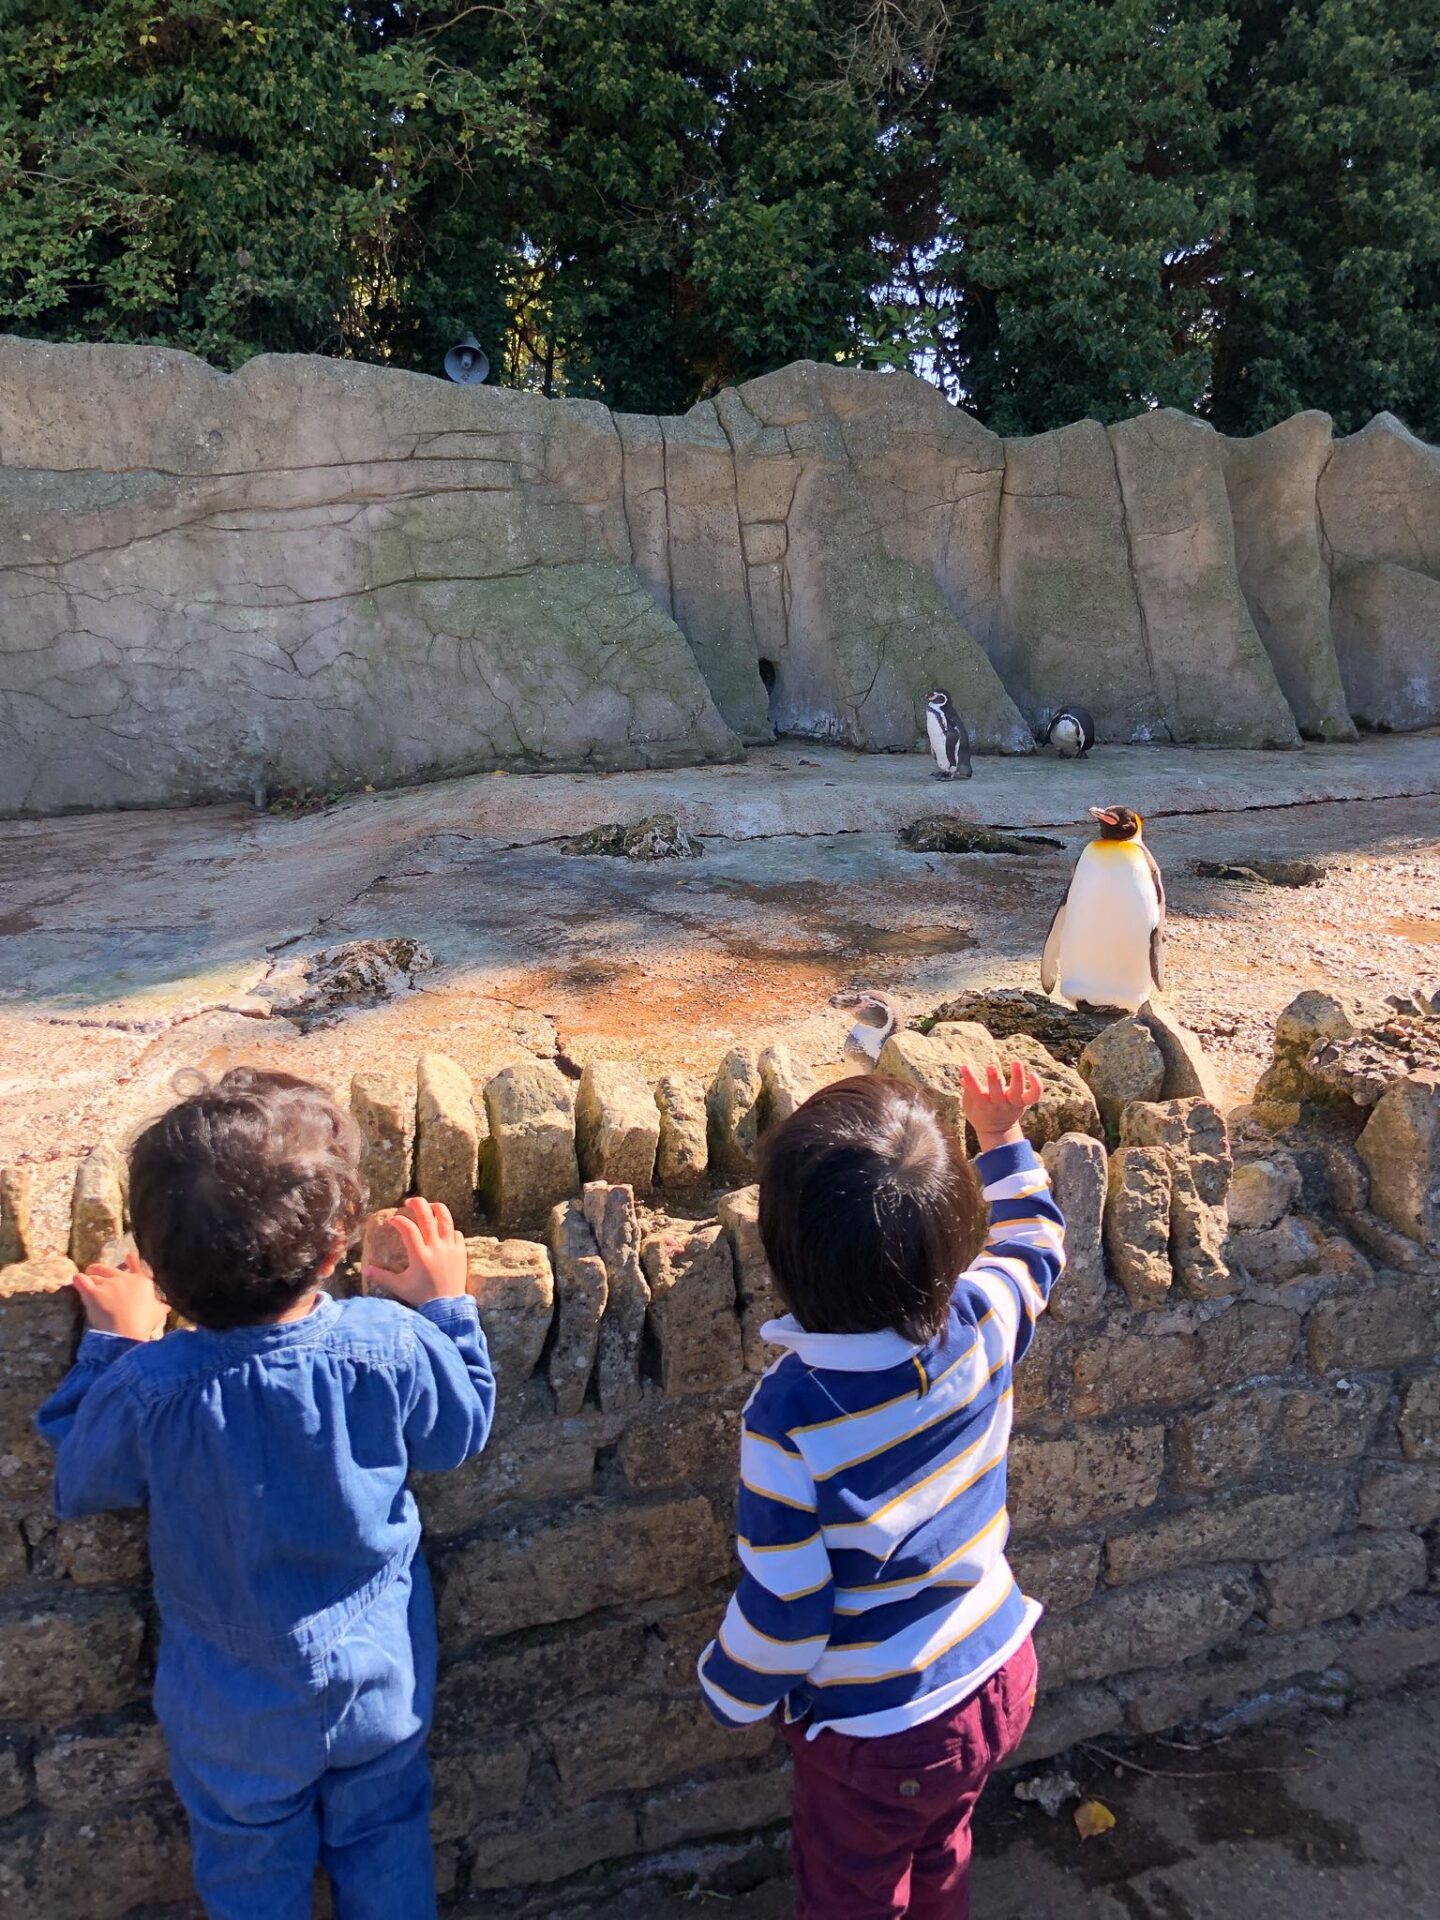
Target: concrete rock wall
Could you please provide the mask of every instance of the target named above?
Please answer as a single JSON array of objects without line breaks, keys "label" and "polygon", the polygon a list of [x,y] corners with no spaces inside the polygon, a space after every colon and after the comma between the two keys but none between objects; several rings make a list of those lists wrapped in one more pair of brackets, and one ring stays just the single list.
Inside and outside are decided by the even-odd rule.
[{"label": "concrete rock wall", "polygon": [[1047,710],[1076,698],[1093,708],[1102,738],[1264,746],[1352,736],[1354,724],[1417,728],[1440,720],[1439,554],[1433,534],[1440,456],[1388,416],[1335,444],[1325,415],[1307,414],[1243,443],[1172,411],[1004,442],[919,380],[799,362],[664,420],[328,359],[261,356],[230,377],[172,350],[50,345],[0,339],[0,812],[175,803],[277,789],[395,782],[484,767],[632,767],[735,758],[778,728],[874,750],[911,750],[922,738],[924,697],[936,682],[950,688],[982,750],[1026,753]]},{"label": "concrete rock wall", "polygon": [[[1287,1014],[1264,1094],[1280,1134],[1243,1115],[1234,1128],[1191,1085],[1184,1049],[1150,1059],[1131,1027],[1083,1053],[1078,1075],[1025,1041],[1052,1092],[1031,1120],[1067,1216],[1069,1269],[1017,1381],[1011,1488],[1016,1575],[1042,1602],[1042,1698],[1022,1758],[1037,1759],[1099,1734],[1152,1732],[1278,1692],[1378,1686],[1440,1660],[1440,1222],[1414,1217],[1389,1187],[1440,1141],[1433,1082],[1394,1061],[1377,1080],[1370,1041],[1350,1060],[1366,1098],[1402,1100],[1400,1122],[1304,1106],[1340,1026],[1315,994]],[[435,1838],[446,1911],[641,1857],[679,1856],[677,1873],[704,1867],[694,1850],[784,1822],[789,1778],[771,1727],[727,1735],[700,1708],[692,1669],[729,1592],[738,1410],[769,1357],[758,1330],[776,1306],[758,1235],[756,1188],[709,1193],[705,1172],[745,1176],[759,1133],[809,1085],[781,1048],[759,1055],[730,1053],[708,1087],[672,1074],[653,1092],[632,1068],[592,1065],[577,1090],[550,1062],[523,1062],[477,1090],[454,1063],[428,1055],[414,1077],[363,1075],[351,1090],[376,1196],[393,1201],[410,1183],[489,1215],[469,1241],[470,1275],[501,1382],[496,1432],[479,1462],[417,1485],[438,1592],[443,1664],[434,1742]],[[126,1920],[188,1895],[186,1844],[147,1697],[155,1629],[138,1515],[57,1524],[48,1508],[50,1460],[29,1423],[69,1363],[77,1332],[69,1258],[31,1245],[22,1179],[0,1177],[0,1909],[60,1920]],[[908,1036],[890,1065],[947,1099],[958,1061],[994,1043],[971,1021]],[[124,1225],[117,1161],[102,1151],[77,1176],[72,1252],[86,1258]],[[384,1218],[370,1227],[383,1264]]]}]

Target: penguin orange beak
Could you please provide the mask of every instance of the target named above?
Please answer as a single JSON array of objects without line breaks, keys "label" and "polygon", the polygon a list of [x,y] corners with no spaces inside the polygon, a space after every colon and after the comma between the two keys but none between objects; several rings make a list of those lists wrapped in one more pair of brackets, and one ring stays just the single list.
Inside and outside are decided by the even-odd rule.
[{"label": "penguin orange beak", "polygon": [[1088,810],[1093,817],[1105,824],[1112,825],[1118,824],[1118,817],[1114,810],[1110,808],[1091,806]]}]

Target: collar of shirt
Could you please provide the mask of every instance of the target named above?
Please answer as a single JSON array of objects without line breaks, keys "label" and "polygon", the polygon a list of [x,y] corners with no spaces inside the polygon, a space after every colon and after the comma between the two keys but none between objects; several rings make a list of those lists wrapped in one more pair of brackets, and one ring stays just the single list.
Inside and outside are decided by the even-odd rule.
[{"label": "collar of shirt", "polygon": [[339,1302],[322,1288],[310,1313],[295,1321],[249,1325],[226,1329],[196,1328],[194,1337],[226,1353],[260,1353],[309,1344],[331,1329],[339,1315]]},{"label": "collar of shirt", "polygon": [[857,1334],[833,1333],[812,1333],[802,1328],[791,1314],[764,1323],[760,1337],[768,1343],[792,1350],[808,1365],[824,1370],[865,1372],[886,1370],[914,1358],[922,1349],[891,1329]]}]

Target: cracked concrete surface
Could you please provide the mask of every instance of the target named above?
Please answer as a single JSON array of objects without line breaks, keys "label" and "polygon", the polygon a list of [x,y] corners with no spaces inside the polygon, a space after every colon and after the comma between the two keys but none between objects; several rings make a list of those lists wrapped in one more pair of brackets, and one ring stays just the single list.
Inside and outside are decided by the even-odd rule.
[{"label": "cracked concrete surface", "polygon": [[[973,984],[1034,984],[1043,935],[1094,801],[1123,799],[1143,812],[1170,891],[1172,999],[1205,1038],[1237,1100],[1254,1084],[1275,1012],[1304,985],[1383,993],[1440,971],[1440,738],[1432,733],[1280,754],[1100,747],[1082,764],[1045,757],[981,761],[971,783],[934,782],[923,756],[868,756],[791,741],[754,754],[745,766],[611,775],[480,776],[359,798],[310,817],[284,818],[234,807],[0,823],[0,1160],[36,1163],[44,1232],[60,1245],[74,1161],[102,1138],[119,1139],[166,1099],[176,1070],[262,1060],[347,1086],[350,1074],[440,1047],[482,1079],[523,1055],[634,1059],[650,1074],[681,1067],[710,1073],[732,1043],[783,1039],[821,1074],[839,1072],[847,1019],[827,1002],[843,986],[882,986],[913,1014]],[[438,965],[397,998],[302,1033],[255,993],[274,963],[352,938],[406,935],[425,941]],[[651,865],[561,856],[557,839],[605,820],[631,821],[663,809],[707,842],[701,861]],[[1022,858],[906,854],[894,844],[900,826],[929,812],[1054,832],[1066,850]],[[1282,853],[1329,860],[1325,886],[1296,893],[1199,879],[1188,862]]]}]

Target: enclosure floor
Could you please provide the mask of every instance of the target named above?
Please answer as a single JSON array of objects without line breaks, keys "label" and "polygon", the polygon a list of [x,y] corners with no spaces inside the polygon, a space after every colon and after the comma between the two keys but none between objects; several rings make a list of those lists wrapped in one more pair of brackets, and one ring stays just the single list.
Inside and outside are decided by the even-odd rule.
[{"label": "enclosure floor", "polygon": [[[322,813],[289,819],[237,807],[0,823],[0,1159],[36,1162],[41,1231],[60,1245],[74,1159],[103,1137],[117,1138],[165,1100],[178,1068],[220,1069],[241,1059],[282,1065],[345,1085],[351,1072],[446,1049],[479,1080],[523,1054],[634,1058],[649,1073],[679,1067],[711,1072],[730,1044],[782,1039],[822,1074],[838,1073],[848,1018],[828,1005],[838,988],[879,986],[915,1014],[969,985],[1037,984],[1038,954],[1094,801],[1124,801],[1141,811],[1169,887],[1171,1001],[1210,1047],[1229,1093],[1244,1098],[1266,1056],[1273,1014],[1304,986],[1382,994],[1440,976],[1440,736],[1431,733],[1279,754],[1106,747],[1080,765],[1046,757],[980,760],[969,784],[935,782],[920,756],[865,756],[793,742],[755,752],[745,767],[634,775],[482,776],[355,799]],[[412,992],[308,1031],[270,1016],[260,990],[277,963],[348,938],[402,934],[425,940],[437,961]],[[707,841],[702,860],[655,865],[562,856],[557,836],[663,808]],[[993,824],[1050,830],[1065,846],[1024,856],[918,856],[896,848],[897,828],[938,810]],[[1200,879],[1189,862],[1270,855],[1322,857],[1333,863],[1323,887],[1294,891]]]}]

